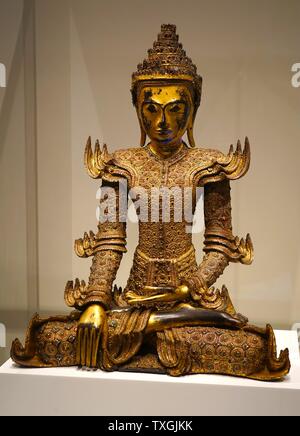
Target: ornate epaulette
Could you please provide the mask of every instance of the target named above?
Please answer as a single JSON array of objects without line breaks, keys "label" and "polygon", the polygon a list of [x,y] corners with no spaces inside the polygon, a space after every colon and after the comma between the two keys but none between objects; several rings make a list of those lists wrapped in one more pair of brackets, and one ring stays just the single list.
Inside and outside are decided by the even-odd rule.
[{"label": "ornate epaulette", "polygon": [[220,155],[203,164],[201,164],[192,171],[191,176],[193,183],[199,186],[203,186],[208,183],[212,183],[224,180],[224,179],[235,180],[245,175],[249,168],[250,162],[250,146],[248,138],[246,136],[244,149],[242,150],[241,142],[239,140],[235,151],[232,144],[227,155]]},{"label": "ornate epaulette", "polygon": [[129,182],[131,179],[131,174],[127,169],[120,166],[115,163],[113,154],[109,154],[106,143],[103,145],[102,150],[100,146],[99,140],[96,140],[94,151],[93,152],[92,146],[91,137],[89,137],[86,144],[84,156],[84,161],[85,167],[89,176],[95,179],[101,179],[113,183],[118,182],[120,178],[127,179]]}]

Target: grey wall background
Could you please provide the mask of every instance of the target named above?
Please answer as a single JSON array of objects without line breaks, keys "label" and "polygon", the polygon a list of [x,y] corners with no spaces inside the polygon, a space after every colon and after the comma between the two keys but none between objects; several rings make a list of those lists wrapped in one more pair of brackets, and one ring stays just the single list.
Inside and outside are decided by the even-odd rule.
[{"label": "grey wall background", "polygon": [[[250,232],[255,245],[255,263],[250,267],[232,264],[217,284],[226,283],[238,309],[256,323],[272,322],[275,327],[287,328],[300,319],[300,263],[299,200],[300,88],[291,87],[291,66],[300,60],[299,46],[300,34],[300,4],[298,0],[214,0],[160,1],[43,0],[0,0],[0,61],[6,64],[8,80],[7,89],[0,88],[0,129],[1,253],[0,322],[5,322],[9,330],[9,339],[24,329],[28,317],[33,311],[62,313],[67,310],[64,305],[63,294],[66,281],[77,277],[87,279],[91,260],[78,259],[73,252],[73,240],[82,236],[84,231],[96,228],[96,192],[99,185],[86,175],[83,166],[83,150],[88,135],[106,142],[111,150],[138,144],[139,130],[129,91],[131,74],[152,45],[162,23],[176,23],[181,41],[204,79],[202,103],[195,127],[197,144],[226,151],[230,144],[248,135],[252,146],[252,165],[246,177],[232,184],[234,232],[241,237]],[[137,237],[134,225],[130,225],[128,235],[129,251],[124,258],[117,279],[118,284],[125,285]],[[200,261],[202,236],[198,234],[195,238]]]}]

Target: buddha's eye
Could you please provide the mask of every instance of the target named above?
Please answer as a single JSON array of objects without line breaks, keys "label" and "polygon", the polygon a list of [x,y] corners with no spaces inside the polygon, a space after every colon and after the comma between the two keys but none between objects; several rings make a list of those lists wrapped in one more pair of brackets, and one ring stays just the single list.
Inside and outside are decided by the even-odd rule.
[{"label": "buddha's eye", "polygon": [[175,112],[175,113],[180,111],[181,109],[179,105],[177,105],[173,106],[170,110],[170,112]]},{"label": "buddha's eye", "polygon": [[156,113],[157,111],[156,107],[152,104],[150,104],[147,106],[147,110],[151,113]]}]

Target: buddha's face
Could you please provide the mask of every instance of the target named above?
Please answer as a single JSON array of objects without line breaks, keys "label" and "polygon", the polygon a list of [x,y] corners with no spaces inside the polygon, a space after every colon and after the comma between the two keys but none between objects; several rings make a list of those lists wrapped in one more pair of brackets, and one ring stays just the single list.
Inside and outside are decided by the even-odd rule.
[{"label": "buddha's face", "polygon": [[186,86],[179,84],[175,85],[151,86],[144,86],[140,91],[138,95],[138,113],[142,126],[152,143],[163,146],[167,146],[178,145],[187,128],[192,112],[192,99],[189,90]]}]

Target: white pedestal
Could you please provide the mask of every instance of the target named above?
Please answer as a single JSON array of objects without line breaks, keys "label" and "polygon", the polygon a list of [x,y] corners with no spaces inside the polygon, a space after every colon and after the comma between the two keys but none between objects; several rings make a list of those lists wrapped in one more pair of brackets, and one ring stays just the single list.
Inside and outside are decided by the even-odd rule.
[{"label": "white pedestal", "polygon": [[182,416],[205,415],[300,415],[300,362],[297,335],[296,331],[275,331],[279,349],[289,347],[292,367],[290,374],[283,382],[260,382],[239,378],[215,375],[194,375],[177,378],[161,375],[130,373],[106,373],[101,371],[93,372],[84,371],[72,368],[34,369],[23,369],[16,366],[9,360],[0,369],[0,415],[70,415],[135,416]]}]

